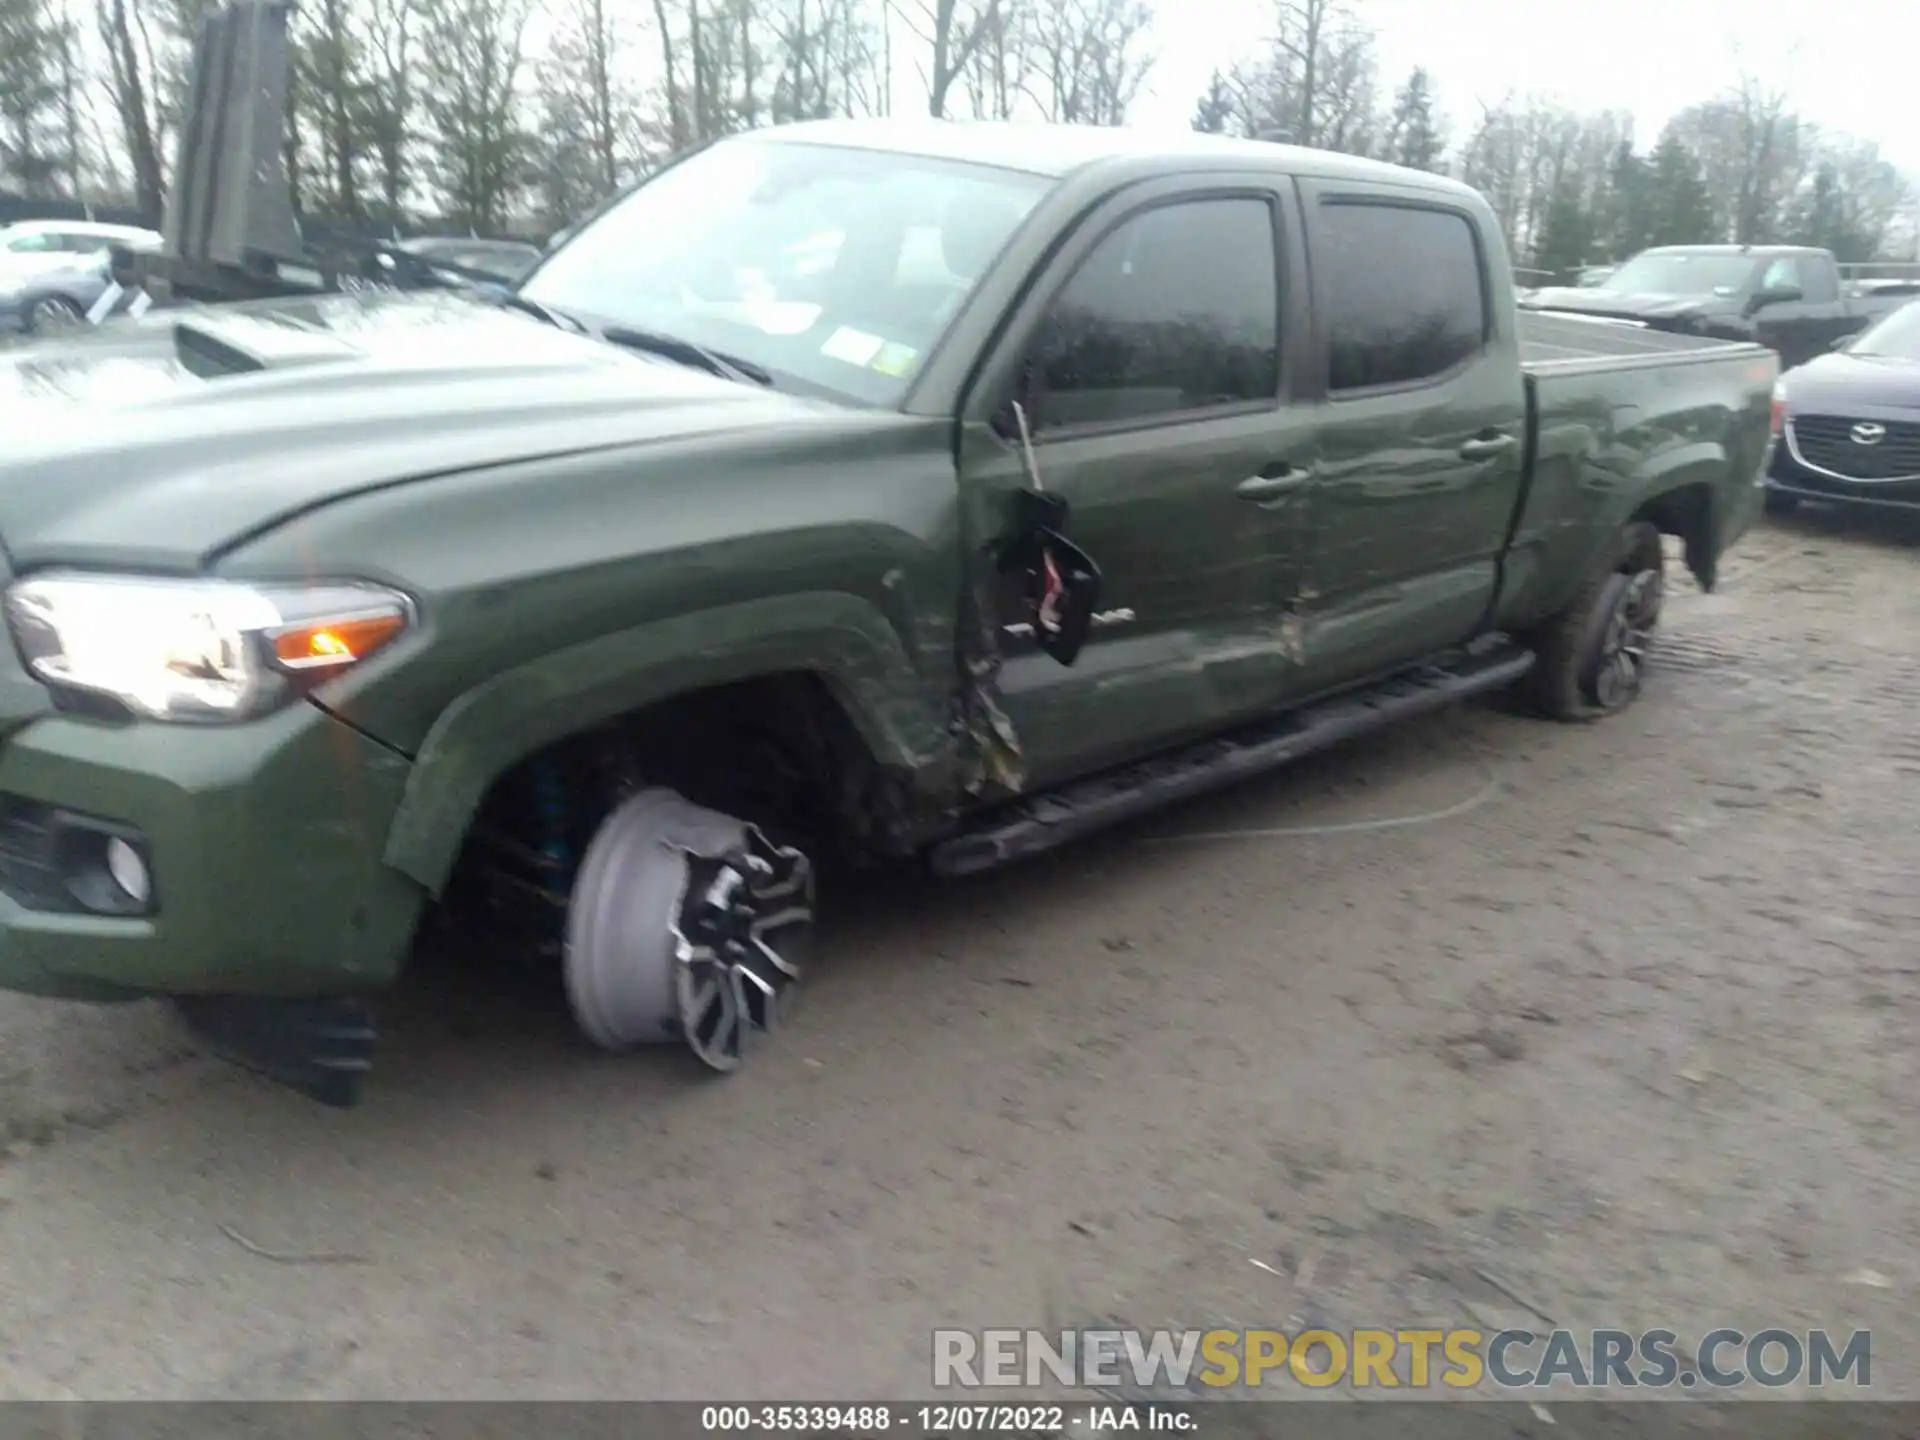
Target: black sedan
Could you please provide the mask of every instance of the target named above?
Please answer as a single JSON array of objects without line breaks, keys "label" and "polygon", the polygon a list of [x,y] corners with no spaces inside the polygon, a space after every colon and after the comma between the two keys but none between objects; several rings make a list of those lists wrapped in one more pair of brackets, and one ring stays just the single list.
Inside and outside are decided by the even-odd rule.
[{"label": "black sedan", "polygon": [[1766,509],[1773,514],[1789,513],[1805,499],[1857,506],[1920,511],[1920,302],[1912,302],[1826,354],[1781,376],[1774,394],[1774,440],[1766,471]]}]

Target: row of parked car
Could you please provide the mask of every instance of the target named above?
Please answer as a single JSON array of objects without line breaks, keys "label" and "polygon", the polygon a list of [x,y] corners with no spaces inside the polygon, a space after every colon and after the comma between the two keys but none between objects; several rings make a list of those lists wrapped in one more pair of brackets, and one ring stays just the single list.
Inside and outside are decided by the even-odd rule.
[{"label": "row of parked car", "polygon": [[[86,221],[36,220],[0,227],[0,333],[48,333],[99,318],[118,298],[111,271],[110,247],[122,247],[135,252],[157,252],[165,243],[159,232],[130,226]],[[398,246],[432,263],[511,284],[531,269],[542,253],[538,247],[524,242],[466,237],[422,237],[400,242]]]},{"label": "row of parked car", "polygon": [[1774,395],[1773,446],[1766,477],[1768,513],[1786,514],[1808,499],[1870,509],[1920,510],[1920,299],[1920,270],[1864,281],[1849,279],[1831,251],[1811,247],[1702,245],[1655,247],[1599,274],[1583,273],[1572,287],[1534,290],[1521,299],[1522,308],[1647,329],[1756,342],[1779,354],[1783,372]]}]

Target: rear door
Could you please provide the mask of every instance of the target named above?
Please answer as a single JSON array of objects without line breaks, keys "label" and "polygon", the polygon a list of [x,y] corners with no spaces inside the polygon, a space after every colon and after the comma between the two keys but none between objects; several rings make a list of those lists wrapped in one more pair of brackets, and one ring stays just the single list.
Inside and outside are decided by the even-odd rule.
[{"label": "rear door", "polygon": [[1319,452],[1311,494],[1312,565],[1300,606],[1308,684],[1317,689],[1363,678],[1467,638],[1496,592],[1498,559],[1523,481],[1526,409],[1510,277],[1489,251],[1482,218],[1464,202],[1420,189],[1368,182],[1317,181],[1301,183],[1319,337],[1314,414]]},{"label": "rear door", "polygon": [[1035,462],[1045,490],[1071,506],[1065,534],[1100,566],[1105,583],[1091,640],[1070,668],[1042,654],[1024,628],[1024,604],[1010,583],[998,611],[1005,662],[999,686],[1035,784],[1116,762],[1278,704],[1295,675],[1280,629],[1280,597],[1295,588],[1302,554],[1297,504],[1312,434],[1284,404],[1302,325],[1292,321],[1304,287],[1292,190],[1284,176],[1215,174],[1130,186],[1090,213],[1039,272],[988,362],[968,415],[997,423],[966,426],[961,459],[966,486],[973,495],[1005,494],[1026,484],[1016,429],[1007,425],[1008,402],[1017,391],[1028,396]]}]

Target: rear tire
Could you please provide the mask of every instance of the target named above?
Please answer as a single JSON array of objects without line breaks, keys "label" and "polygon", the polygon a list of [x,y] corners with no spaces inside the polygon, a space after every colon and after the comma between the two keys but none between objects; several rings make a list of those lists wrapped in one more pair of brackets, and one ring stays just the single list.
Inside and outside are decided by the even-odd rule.
[{"label": "rear tire", "polygon": [[1652,524],[1633,522],[1621,529],[1602,564],[1559,615],[1545,625],[1535,638],[1537,663],[1527,678],[1533,708],[1549,718],[1565,721],[1586,721],[1624,710],[1638,697],[1643,677],[1646,652],[1658,622],[1664,591],[1664,554],[1660,533]]},{"label": "rear tire", "polygon": [[31,305],[26,317],[26,328],[34,334],[55,334],[72,329],[84,323],[86,315],[75,302],[63,296],[45,296]]}]

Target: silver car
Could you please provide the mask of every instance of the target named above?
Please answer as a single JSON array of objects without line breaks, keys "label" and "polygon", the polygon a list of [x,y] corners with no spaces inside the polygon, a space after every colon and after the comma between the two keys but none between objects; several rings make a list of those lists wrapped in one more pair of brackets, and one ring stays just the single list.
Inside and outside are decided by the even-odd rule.
[{"label": "silver car", "polygon": [[138,251],[154,250],[163,243],[159,234],[138,228],[82,222],[31,221],[0,228],[0,333],[43,332],[84,322],[110,284],[109,246],[118,245]]}]

